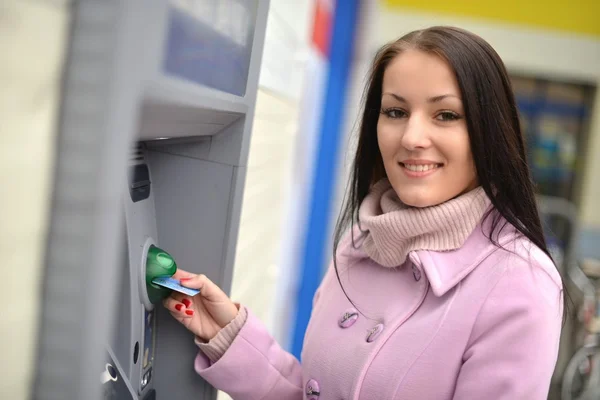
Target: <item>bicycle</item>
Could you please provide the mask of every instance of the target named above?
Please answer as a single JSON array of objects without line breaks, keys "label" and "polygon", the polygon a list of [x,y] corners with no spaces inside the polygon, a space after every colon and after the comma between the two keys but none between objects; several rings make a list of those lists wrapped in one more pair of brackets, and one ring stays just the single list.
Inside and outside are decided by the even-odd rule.
[{"label": "bicycle", "polygon": [[583,293],[583,303],[578,317],[585,330],[584,344],[575,352],[569,361],[563,374],[561,392],[561,400],[600,400],[600,260],[592,260],[588,259],[581,263],[581,267],[577,264],[571,266],[568,272],[571,278]]}]

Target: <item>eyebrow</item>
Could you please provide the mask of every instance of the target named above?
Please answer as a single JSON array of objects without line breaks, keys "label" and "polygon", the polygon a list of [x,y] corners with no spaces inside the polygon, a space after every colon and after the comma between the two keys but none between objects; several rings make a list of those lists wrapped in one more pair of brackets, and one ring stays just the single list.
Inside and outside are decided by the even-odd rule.
[{"label": "eyebrow", "polygon": [[[445,94],[436,96],[427,99],[427,102],[432,103],[440,102],[441,101],[446,98],[451,97],[452,97],[456,98],[460,100],[460,97],[452,94]],[[393,97],[400,102],[407,103],[409,102],[404,98],[403,97],[393,93],[387,92],[384,93],[384,95],[389,95]]]}]

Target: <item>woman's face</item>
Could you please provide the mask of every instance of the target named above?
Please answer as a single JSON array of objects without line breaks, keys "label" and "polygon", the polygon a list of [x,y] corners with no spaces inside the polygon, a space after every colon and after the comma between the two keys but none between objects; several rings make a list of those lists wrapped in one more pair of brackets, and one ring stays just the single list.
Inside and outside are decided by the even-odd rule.
[{"label": "woman's face", "polygon": [[409,206],[422,207],[437,205],[473,189],[478,185],[460,93],[453,71],[443,59],[417,50],[406,50],[390,62],[384,73],[380,114],[377,127],[378,142],[388,179],[401,201]]}]

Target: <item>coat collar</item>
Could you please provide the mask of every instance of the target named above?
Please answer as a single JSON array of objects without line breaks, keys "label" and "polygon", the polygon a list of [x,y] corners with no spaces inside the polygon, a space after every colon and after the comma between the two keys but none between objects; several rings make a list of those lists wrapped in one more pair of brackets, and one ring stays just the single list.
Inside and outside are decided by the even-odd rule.
[{"label": "coat collar", "polygon": [[[452,251],[435,251],[419,250],[410,252],[409,257],[412,262],[424,270],[435,296],[442,296],[459,283],[490,255],[500,248],[491,242],[487,234],[491,228],[491,218],[487,218],[484,222],[478,225],[460,248]],[[508,223],[502,230],[497,242],[502,246],[517,237],[516,229]],[[507,221],[501,220],[501,224]]]}]

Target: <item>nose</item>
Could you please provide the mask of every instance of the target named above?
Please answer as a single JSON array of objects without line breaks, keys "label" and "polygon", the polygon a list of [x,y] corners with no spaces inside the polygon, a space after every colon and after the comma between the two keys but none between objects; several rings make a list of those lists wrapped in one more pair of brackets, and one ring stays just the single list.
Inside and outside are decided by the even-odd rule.
[{"label": "nose", "polygon": [[424,149],[430,146],[431,142],[428,134],[429,128],[426,118],[418,115],[413,114],[408,120],[402,136],[402,145],[408,150]]}]

